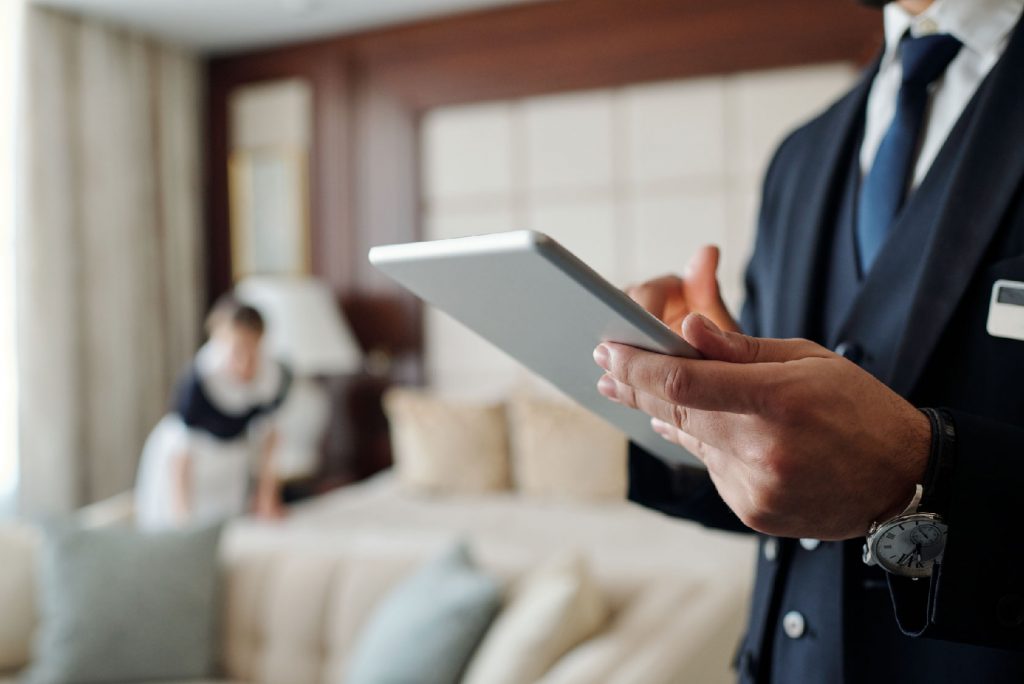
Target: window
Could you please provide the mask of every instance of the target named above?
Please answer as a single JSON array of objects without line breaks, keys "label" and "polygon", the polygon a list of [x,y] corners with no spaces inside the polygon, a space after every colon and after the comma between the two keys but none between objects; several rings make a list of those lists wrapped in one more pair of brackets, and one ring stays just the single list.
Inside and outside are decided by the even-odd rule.
[{"label": "window", "polygon": [[15,231],[17,212],[16,158],[17,154],[15,127],[19,111],[18,80],[24,8],[22,0],[0,2],[0,93],[8,96],[0,99],[0,516],[13,512],[18,476],[18,447],[16,406],[17,382],[15,321]]}]

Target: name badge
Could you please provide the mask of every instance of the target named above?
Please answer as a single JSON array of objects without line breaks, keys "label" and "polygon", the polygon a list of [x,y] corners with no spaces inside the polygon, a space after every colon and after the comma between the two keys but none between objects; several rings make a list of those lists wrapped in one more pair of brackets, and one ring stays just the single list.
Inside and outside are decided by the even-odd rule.
[{"label": "name badge", "polygon": [[987,331],[991,336],[1024,341],[1024,282],[1004,280],[997,280],[993,287],[987,324]]}]

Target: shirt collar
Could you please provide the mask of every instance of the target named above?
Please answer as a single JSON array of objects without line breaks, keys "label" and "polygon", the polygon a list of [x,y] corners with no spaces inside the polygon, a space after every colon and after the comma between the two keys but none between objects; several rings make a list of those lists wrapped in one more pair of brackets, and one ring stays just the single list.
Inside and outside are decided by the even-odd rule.
[{"label": "shirt collar", "polygon": [[900,41],[909,28],[914,37],[931,33],[949,33],[961,41],[966,48],[982,56],[988,56],[1001,50],[1008,35],[1019,19],[1024,8],[1024,0],[936,0],[933,5],[917,16],[911,15],[896,2],[889,2],[884,9],[885,41],[885,59],[894,59]]}]

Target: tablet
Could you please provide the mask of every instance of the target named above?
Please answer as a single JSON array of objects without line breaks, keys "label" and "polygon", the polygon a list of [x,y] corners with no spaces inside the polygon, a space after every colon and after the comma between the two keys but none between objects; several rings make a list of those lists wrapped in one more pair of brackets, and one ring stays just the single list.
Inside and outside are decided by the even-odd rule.
[{"label": "tablet", "polygon": [[375,247],[369,252],[370,263],[426,302],[451,316],[541,376],[583,406],[609,422],[648,451],[668,461],[699,465],[699,461],[680,447],[664,440],[651,429],[648,415],[610,401],[597,392],[596,384],[602,373],[591,357],[594,349],[602,341],[617,342],[673,356],[700,358],[696,351],[678,335],[550,237],[536,231],[515,231],[488,235]]}]

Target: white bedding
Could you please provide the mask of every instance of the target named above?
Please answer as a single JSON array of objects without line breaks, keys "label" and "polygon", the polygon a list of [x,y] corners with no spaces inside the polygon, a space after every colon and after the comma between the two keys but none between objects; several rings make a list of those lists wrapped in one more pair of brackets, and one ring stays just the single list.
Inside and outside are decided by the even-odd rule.
[{"label": "white bedding", "polygon": [[620,571],[634,566],[645,574],[656,571],[700,574],[739,584],[751,582],[755,544],[751,537],[709,530],[689,521],[672,519],[628,502],[599,503],[532,499],[511,491],[488,495],[430,496],[407,494],[390,471],[295,507],[287,524],[299,528],[329,528],[341,535],[380,539],[381,543],[421,544],[434,546],[438,541],[459,536],[467,536],[480,551],[494,556],[509,552],[521,556],[523,548],[535,550],[538,556],[572,547],[584,551],[598,569],[610,567]]}]

